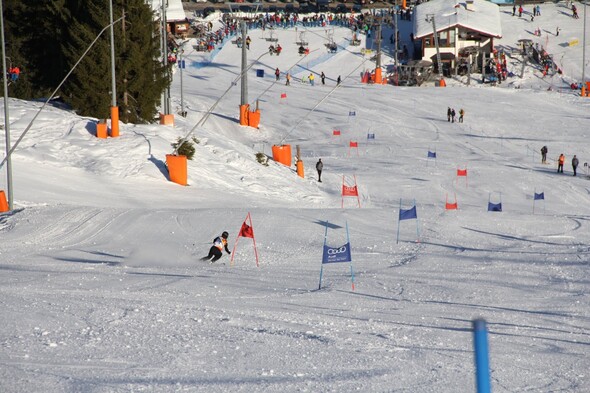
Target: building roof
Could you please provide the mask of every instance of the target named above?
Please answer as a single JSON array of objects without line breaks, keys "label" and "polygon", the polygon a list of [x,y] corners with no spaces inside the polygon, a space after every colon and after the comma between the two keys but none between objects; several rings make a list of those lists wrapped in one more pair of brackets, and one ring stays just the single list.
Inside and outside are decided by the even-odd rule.
[{"label": "building roof", "polygon": [[468,10],[468,5],[466,0],[461,1],[455,0],[430,0],[430,1],[422,3],[415,7],[414,38],[420,38],[433,34],[433,29],[432,22],[427,20],[427,16],[434,15],[436,27],[437,31],[445,30],[451,27],[462,27],[479,32],[485,35],[499,38],[502,36],[501,27],[499,6],[488,1],[484,0],[473,0],[469,6],[472,9]]},{"label": "building roof", "polygon": [[161,5],[162,1],[167,1],[168,5],[166,9],[166,16],[167,22],[184,21],[187,19],[181,0],[146,0],[147,4],[151,4],[153,10],[159,15],[161,10]]}]

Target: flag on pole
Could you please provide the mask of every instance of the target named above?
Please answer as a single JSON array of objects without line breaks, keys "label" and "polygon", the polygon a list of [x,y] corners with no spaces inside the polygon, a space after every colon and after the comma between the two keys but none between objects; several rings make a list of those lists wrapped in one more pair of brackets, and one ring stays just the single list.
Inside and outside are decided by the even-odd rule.
[{"label": "flag on pole", "polygon": [[327,245],[328,224],[329,224],[326,220],[325,228],[325,232],[323,250],[322,263],[320,272],[319,285],[318,289],[321,289],[323,273],[323,265],[331,263],[341,263],[350,262],[350,266],[352,290],[355,291],[354,276],[354,272],[352,262],[350,240],[348,227],[348,223],[346,221],[346,227],[347,243],[339,247],[331,247]]},{"label": "flag on pole", "polygon": [[545,211],[545,203],[544,192],[537,193],[535,188],[533,202],[533,214],[535,214],[535,205],[537,200],[542,200],[544,209]]},{"label": "flag on pole", "polygon": [[413,206],[408,209],[402,209],[402,201],[400,198],[400,206],[398,223],[397,234],[397,239],[396,243],[399,243],[400,227],[400,223],[405,220],[416,219],[416,223],[417,241],[419,241],[419,230],[417,216],[417,211],[415,199],[413,202]]},{"label": "flag on pole", "polygon": [[249,238],[253,239],[253,244],[256,261],[256,266],[259,267],[259,262],[254,232],[252,225],[252,221],[250,213],[248,213],[242,225],[235,242],[232,252],[230,262],[230,266],[234,267],[233,266],[233,262],[238,243],[240,237]]},{"label": "flag on pole", "polygon": [[417,219],[417,215],[416,206],[413,206],[412,208],[404,210],[405,209],[400,209],[399,218],[399,220],[416,219]]},{"label": "flag on pole", "polygon": [[339,130],[333,130],[333,136],[339,136],[341,135],[341,131]]}]

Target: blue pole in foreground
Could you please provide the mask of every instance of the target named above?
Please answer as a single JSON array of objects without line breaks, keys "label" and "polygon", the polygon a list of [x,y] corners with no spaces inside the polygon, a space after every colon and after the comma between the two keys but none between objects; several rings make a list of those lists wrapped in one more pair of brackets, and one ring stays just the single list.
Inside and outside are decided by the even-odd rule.
[{"label": "blue pole in foreground", "polygon": [[473,321],[473,335],[475,355],[476,381],[477,393],[491,393],[490,383],[489,366],[488,346],[486,322],[484,319],[477,319]]}]

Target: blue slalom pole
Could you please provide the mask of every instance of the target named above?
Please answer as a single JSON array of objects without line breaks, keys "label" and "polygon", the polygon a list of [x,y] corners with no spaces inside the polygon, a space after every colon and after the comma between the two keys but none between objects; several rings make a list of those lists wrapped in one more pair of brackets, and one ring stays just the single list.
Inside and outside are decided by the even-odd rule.
[{"label": "blue slalom pole", "polygon": [[[323,252],[322,254],[322,261],[320,273],[319,284],[318,290],[322,289],[321,288],[322,279],[323,271]],[[324,245],[323,249],[324,251],[327,240],[327,233],[329,221],[326,221],[325,232],[324,241]]]},{"label": "blue slalom pole", "polygon": [[398,219],[397,235],[396,244],[400,243],[399,242],[400,225],[400,221],[401,213],[402,201],[400,197],[400,204],[399,211],[400,211]]},{"label": "blue slalom pole", "polygon": [[490,382],[488,346],[486,322],[484,319],[477,319],[472,322],[473,326],[473,335],[475,355],[476,381],[477,393],[491,393]]}]

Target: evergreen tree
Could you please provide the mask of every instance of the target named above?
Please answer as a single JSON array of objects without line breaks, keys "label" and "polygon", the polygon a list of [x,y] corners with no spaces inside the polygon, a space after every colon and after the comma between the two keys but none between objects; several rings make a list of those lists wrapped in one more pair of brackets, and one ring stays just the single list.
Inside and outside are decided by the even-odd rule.
[{"label": "evergreen tree", "polygon": [[[102,33],[65,82],[58,93],[79,115],[106,118],[110,116],[110,107],[112,103],[111,86],[111,69],[109,0],[95,0],[91,2],[80,0],[4,0],[10,10],[4,14],[10,17],[9,35],[11,44],[11,59],[18,62],[23,73],[19,82],[12,87],[11,95],[25,99],[47,97],[60,83],[95,39]],[[161,94],[170,82],[167,76],[167,70],[160,60],[159,30],[151,7],[143,0],[113,0],[113,15],[115,39],[115,64],[117,99],[121,120],[128,122],[150,122],[156,117]],[[126,17],[117,22],[124,12]]]}]

